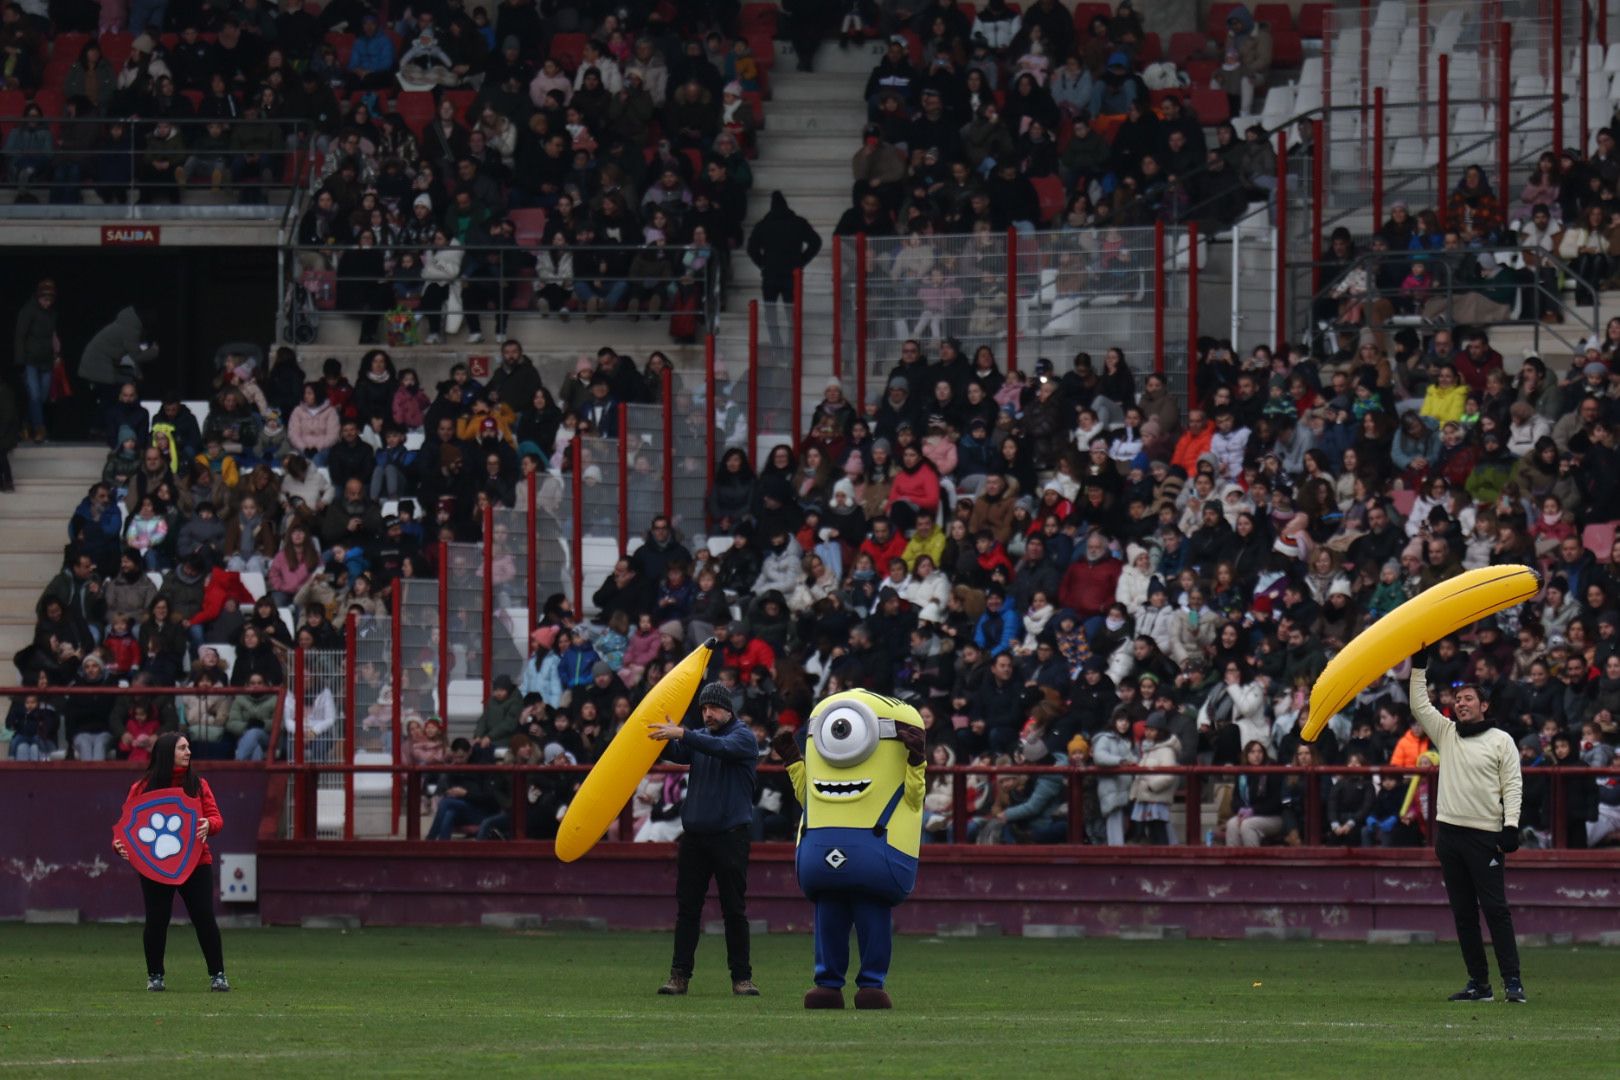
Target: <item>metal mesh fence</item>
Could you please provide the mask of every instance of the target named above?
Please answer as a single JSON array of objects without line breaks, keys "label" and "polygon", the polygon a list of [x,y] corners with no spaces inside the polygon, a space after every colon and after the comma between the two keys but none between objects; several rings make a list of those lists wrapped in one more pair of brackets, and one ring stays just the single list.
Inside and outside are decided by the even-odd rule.
[{"label": "metal mesh fence", "polygon": [[[1323,219],[1364,234],[1377,225],[1367,217],[1373,186],[1382,179],[1384,207],[1401,198],[1415,211],[1442,202],[1441,183],[1453,188],[1469,164],[1484,166],[1494,188],[1499,182],[1502,123],[1506,122],[1509,193],[1522,183],[1526,165],[1555,143],[1555,96],[1563,93],[1562,144],[1590,144],[1612,111],[1611,81],[1592,8],[1564,3],[1560,26],[1551,15],[1554,5],[1534,0],[1383,0],[1378,4],[1343,5],[1327,13],[1320,70],[1308,64],[1296,98],[1299,106],[1316,105],[1318,86],[1325,111],[1327,165]],[[1382,99],[1382,155],[1377,140],[1380,91]]]},{"label": "metal mesh fence", "polygon": [[440,570],[446,575],[447,608],[441,615],[449,647],[449,690],[446,717],[452,737],[470,733],[484,704],[482,612],[483,608],[482,545],[473,543],[452,543],[447,545],[447,565]]},{"label": "metal mesh fence", "polygon": [[[1192,296],[1188,280],[1189,266],[1209,260],[1207,237],[1194,248],[1187,225],[1170,225],[1163,230],[1162,265],[1155,265],[1155,228],[1094,226],[1072,230],[1018,234],[985,232],[950,236],[865,239],[848,238],[840,246],[840,287],[835,314],[841,321],[846,389],[852,398],[861,392],[868,403],[876,400],[906,341],[916,339],[929,359],[937,356],[942,339],[956,338],[969,358],[987,348],[999,369],[1032,370],[1038,357],[1050,358],[1058,375],[1068,370],[1076,353],[1087,352],[1099,367],[1108,348],[1120,348],[1138,374],[1158,368],[1172,377],[1172,392],[1185,389]],[[930,396],[933,387],[912,387],[913,396]]]},{"label": "metal mesh fence", "polygon": [[[293,707],[301,710],[304,735],[303,757],[305,761],[339,763],[347,760],[351,728],[347,714],[347,678],[345,670],[345,653],[341,650],[307,650],[303,652],[302,697]],[[315,816],[317,837],[324,839],[342,838],[346,816],[346,778],[340,774],[322,774],[317,781]],[[297,738],[296,728],[288,737]]]},{"label": "metal mesh fence", "polygon": [[402,716],[444,715],[445,703],[439,700],[439,665],[440,615],[438,582],[434,579],[408,578],[395,583],[401,591],[399,625],[402,693]]},{"label": "metal mesh fence", "polygon": [[529,555],[530,547],[527,537],[526,489],[519,488],[520,505],[515,508],[496,507],[493,511],[490,541],[492,548],[492,596],[490,649],[493,674],[507,674],[518,680],[527,651],[527,638],[532,619],[528,601]]}]

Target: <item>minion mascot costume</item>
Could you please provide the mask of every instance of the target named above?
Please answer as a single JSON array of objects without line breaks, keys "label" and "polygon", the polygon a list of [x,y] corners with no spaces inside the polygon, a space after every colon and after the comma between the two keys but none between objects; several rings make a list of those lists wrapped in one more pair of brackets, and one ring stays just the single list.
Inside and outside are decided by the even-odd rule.
[{"label": "minion mascot costume", "polygon": [[813,711],[807,726],[808,738],[802,755],[792,732],[779,732],[772,743],[786,765],[803,813],[797,843],[796,867],[800,887],[815,906],[815,987],[806,994],[804,1007],[842,1009],[851,927],[857,935],[861,960],[854,1006],[859,1009],[888,1009],[892,1003],[884,988],[891,955],[891,909],[909,895],[915,884],[925,788],[924,730],[917,710],[900,701],[860,689],[829,696]]}]

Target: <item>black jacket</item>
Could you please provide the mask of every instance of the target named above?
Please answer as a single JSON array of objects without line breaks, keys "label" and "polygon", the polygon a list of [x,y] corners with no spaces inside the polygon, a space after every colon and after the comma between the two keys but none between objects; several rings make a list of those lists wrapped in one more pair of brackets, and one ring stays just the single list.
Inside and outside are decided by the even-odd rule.
[{"label": "black jacket", "polygon": [[766,277],[791,275],[792,271],[808,265],[816,256],[822,245],[821,238],[808,221],[791,211],[781,191],[772,192],[770,210],[755,226],[747,245],[747,254]]}]

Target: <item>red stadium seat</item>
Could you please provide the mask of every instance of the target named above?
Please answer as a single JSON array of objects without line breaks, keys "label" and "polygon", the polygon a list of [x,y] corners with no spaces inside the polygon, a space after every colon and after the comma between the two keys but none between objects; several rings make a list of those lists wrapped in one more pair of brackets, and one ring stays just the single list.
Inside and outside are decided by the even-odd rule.
[{"label": "red stadium seat", "polygon": [[1061,215],[1066,205],[1066,192],[1060,179],[1055,176],[1031,177],[1031,184],[1038,197],[1042,224],[1051,222]]},{"label": "red stadium seat", "polygon": [[182,90],[181,94],[190,104],[194,115],[200,107],[204,96],[202,91],[198,90]]},{"label": "red stadium seat", "polygon": [[1227,95],[1223,90],[1194,86],[1192,89],[1190,102],[1193,113],[1202,125],[1215,125],[1230,119],[1230,103]]},{"label": "red stadium seat", "polygon": [[690,170],[689,180],[694,180],[704,175],[704,157],[702,151],[696,148],[688,147],[683,150],[683,155],[687,158]]},{"label": "red stadium seat", "polygon": [[923,61],[923,43],[921,37],[912,31],[901,31],[908,44],[908,57],[911,64],[920,69]]},{"label": "red stadium seat", "polygon": [[1202,54],[1207,47],[1208,39],[1204,33],[1197,31],[1181,31],[1173,34],[1171,38],[1168,59],[1180,68],[1189,58]]},{"label": "red stadium seat", "polygon": [[517,243],[522,246],[535,246],[546,242],[545,227],[548,213],[542,208],[522,208],[510,211],[508,216],[514,224]]},{"label": "red stadium seat", "polygon": [[780,11],[775,3],[755,3],[743,4],[739,19],[739,28],[746,29],[758,25],[768,26],[773,34],[775,32]]},{"label": "red stadium seat", "polygon": [[1241,5],[1237,3],[1223,2],[1211,4],[1206,21],[1206,33],[1219,44],[1224,46],[1227,34],[1226,27],[1226,21],[1230,12]]},{"label": "red stadium seat", "polygon": [[571,72],[576,69],[580,61],[587,36],[579,33],[553,35],[551,44],[550,55],[565,70]]},{"label": "red stadium seat", "polygon": [[1098,16],[1106,20],[1112,18],[1113,10],[1109,4],[1103,3],[1077,3],[1073,11],[1074,24],[1081,38],[1085,38],[1088,34],[1089,27],[1092,20]]},{"label": "red stadium seat", "polygon": [[451,102],[455,110],[454,115],[465,122],[469,122],[468,111],[476,98],[477,92],[473,90],[463,89],[445,91],[443,97]]},{"label": "red stadium seat", "polygon": [[1137,57],[1138,66],[1154,63],[1162,59],[1164,55],[1160,37],[1157,33],[1149,32],[1143,36],[1141,47]]},{"label": "red stadium seat", "polygon": [[65,99],[61,91],[55,88],[41,88],[34,96],[34,102],[38,104],[45,116],[53,118],[59,118],[63,115]]},{"label": "red stadium seat", "polygon": [[1288,4],[1278,3],[1257,4],[1252,10],[1256,20],[1267,24],[1274,35],[1280,31],[1292,32],[1294,28],[1293,14]]},{"label": "red stadium seat", "polygon": [[9,118],[22,116],[27,102],[27,95],[21,90],[0,90],[0,116]]},{"label": "red stadium seat", "polygon": [[1296,27],[1298,32],[1305,38],[1319,40],[1323,37],[1326,14],[1331,5],[1327,3],[1304,3],[1298,8]]},{"label": "red stadium seat", "polygon": [[115,70],[123,66],[129,56],[132,49],[133,36],[127,33],[109,33],[101,36],[100,43],[103,54]]},{"label": "red stadium seat", "polygon": [[1295,69],[1302,66],[1304,57],[1301,36],[1293,31],[1273,32],[1273,48],[1272,69]]},{"label": "red stadium seat", "polygon": [[1409,517],[1417,495],[1415,490],[1404,488],[1391,492],[1391,501],[1397,513],[1403,518]]},{"label": "red stadium seat", "polygon": [[57,88],[61,87],[65,79],[66,73],[77,63],[76,58],[53,58],[47,63],[42,74],[42,86]]},{"label": "red stadium seat", "polygon": [[753,122],[756,129],[763,130],[765,126],[765,115],[763,94],[755,91],[745,91],[743,97],[749,106]]},{"label": "red stadium seat", "polygon": [[180,39],[180,35],[176,33],[164,33],[159,36],[159,43],[164,51],[172,51],[178,46]]},{"label": "red stadium seat", "polygon": [[339,65],[346,69],[356,36],[352,34],[330,32],[325,36],[325,41],[333,46],[336,52]]},{"label": "red stadium seat", "polygon": [[426,91],[409,91],[400,93],[396,101],[396,110],[408,127],[419,136],[435,115],[435,104],[432,94]]},{"label": "red stadium seat", "polygon": [[1185,102],[1187,91],[1182,88],[1170,88],[1150,91],[1150,106],[1156,113],[1161,111],[1160,107],[1165,100],[1175,98]]},{"label": "red stadium seat", "polygon": [[1220,64],[1212,59],[1190,59],[1179,66],[1189,75],[1190,84],[1195,87],[1208,87]]},{"label": "red stadium seat", "polygon": [[1617,530],[1617,523],[1596,523],[1585,526],[1582,536],[1582,541],[1587,550],[1591,551],[1599,563],[1609,563]]},{"label": "red stadium seat", "polygon": [[52,60],[63,60],[76,61],[85,45],[90,39],[91,35],[83,33],[61,33],[55,38],[52,46],[51,55]]}]

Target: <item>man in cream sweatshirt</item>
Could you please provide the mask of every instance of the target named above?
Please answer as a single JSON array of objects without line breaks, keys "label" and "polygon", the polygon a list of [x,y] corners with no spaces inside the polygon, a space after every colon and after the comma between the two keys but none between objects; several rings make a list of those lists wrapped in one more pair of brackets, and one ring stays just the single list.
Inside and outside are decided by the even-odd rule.
[{"label": "man in cream sweatshirt", "polygon": [[1504,869],[1507,854],[1518,849],[1522,785],[1519,754],[1511,736],[1494,726],[1486,716],[1489,704],[1477,685],[1460,686],[1454,694],[1454,720],[1446,717],[1430,703],[1426,677],[1427,649],[1414,657],[1410,688],[1411,711],[1439,754],[1439,768],[1436,851],[1469,977],[1467,987],[1450,997],[1451,1001],[1493,1001],[1479,915],[1484,913],[1509,1003],[1525,1003],[1512,918],[1506,901]]}]

